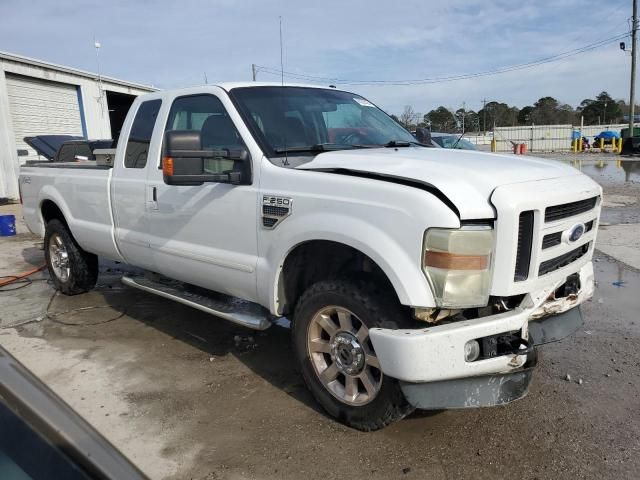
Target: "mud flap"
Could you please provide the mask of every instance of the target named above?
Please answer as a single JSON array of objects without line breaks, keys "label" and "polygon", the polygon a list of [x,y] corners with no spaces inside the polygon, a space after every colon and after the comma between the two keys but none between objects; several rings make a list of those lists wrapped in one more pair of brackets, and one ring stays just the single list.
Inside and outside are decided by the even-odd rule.
[{"label": "mud flap", "polygon": [[583,319],[580,308],[581,307],[577,306],[568,311],[538,320],[528,322],[529,341],[535,345],[540,345],[553,342],[558,341],[570,335],[583,325]]},{"label": "mud flap", "polygon": [[512,402],[526,396],[535,366],[535,360],[532,365],[515,372],[472,377],[427,383],[415,383],[401,382],[401,388],[408,402],[416,408],[429,410],[472,408],[502,405]]}]

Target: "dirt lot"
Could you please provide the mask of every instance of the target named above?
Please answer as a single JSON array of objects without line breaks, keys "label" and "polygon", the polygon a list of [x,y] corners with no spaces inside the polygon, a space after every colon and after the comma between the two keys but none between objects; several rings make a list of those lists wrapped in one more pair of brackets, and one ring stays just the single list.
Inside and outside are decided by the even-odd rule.
[{"label": "dirt lot", "polygon": [[[584,305],[585,325],[574,337],[545,347],[528,397],[501,408],[439,412],[420,412],[382,431],[365,434],[341,426],[319,410],[293,367],[287,328],[277,326],[258,334],[149,294],[125,288],[119,282],[119,265],[104,264],[96,291],[76,297],[58,296],[48,284],[45,274],[34,275],[32,283],[12,292],[0,292],[0,343],[40,377],[153,478],[241,479],[248,478],[431,478],[595,478],[639,478],[640,472],[640,275],[637,264],[640,249],[630,246],[640,238],[640,163],[620,164],[614,156],[587,156],[579,157],[581,169],[604,185],[606,196],[602,247],[609,255],[597,252],[595,265],[598,284],[593,300]],[[16,237],[0,239],[0,275],[14,274],[44,262],[38,239],[21,230]]]}]

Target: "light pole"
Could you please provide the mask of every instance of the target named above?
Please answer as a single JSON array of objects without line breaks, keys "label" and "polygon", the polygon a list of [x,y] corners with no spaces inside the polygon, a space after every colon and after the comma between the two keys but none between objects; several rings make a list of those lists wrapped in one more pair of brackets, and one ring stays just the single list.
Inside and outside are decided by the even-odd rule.
[{"label": "light pole", "polygon": [[631,65],[630,98],[629,113],[629,136],[633,138],[634,128],[635,104],[635,85],[636,63],[636,35],[638,27],[637,10],[637,0],[633,0],[633,7],[632,26],[631,30],[632,38],[631,54],[632,58]]}]

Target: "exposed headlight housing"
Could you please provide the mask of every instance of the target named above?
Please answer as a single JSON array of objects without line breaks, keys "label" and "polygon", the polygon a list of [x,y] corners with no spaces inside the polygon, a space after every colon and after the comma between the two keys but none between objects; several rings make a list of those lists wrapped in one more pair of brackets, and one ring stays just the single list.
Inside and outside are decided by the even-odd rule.
[{"label": "exposed headlight housing", "polygon": [[423,264],[423,270],[430,283],[438,306],[449,308],[466,308],[484,306],[488,303],[492,265],[492,254],[494,247],[494,230],[489,226],[464,226],[460,229],[447,229],[431,228],[424,233]]}]

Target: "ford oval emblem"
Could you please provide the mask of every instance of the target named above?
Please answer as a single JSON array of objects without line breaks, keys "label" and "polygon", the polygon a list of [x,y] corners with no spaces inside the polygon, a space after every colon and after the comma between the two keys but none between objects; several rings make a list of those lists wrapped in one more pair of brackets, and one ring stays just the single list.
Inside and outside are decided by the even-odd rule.
[{"label": "ford oval emblem", "polygon": [[582,237],[585,232],[585,225],[583,224],[579,224],[575,225],[569,230],[568,235],[568,240],[571,244],[577,241]]}]

